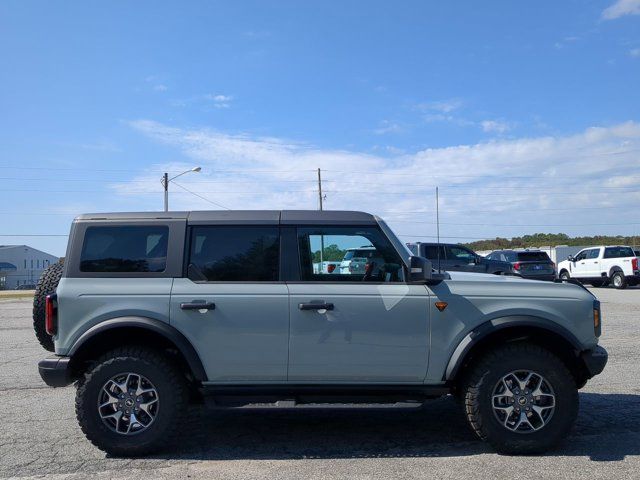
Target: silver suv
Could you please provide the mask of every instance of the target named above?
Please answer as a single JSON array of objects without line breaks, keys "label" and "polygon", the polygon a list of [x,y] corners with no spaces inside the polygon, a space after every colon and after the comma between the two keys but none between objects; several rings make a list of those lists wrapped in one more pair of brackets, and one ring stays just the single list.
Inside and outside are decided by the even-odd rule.
[{"label": "silver suv", "polygon": [[[57,267],[61,277],[44,303],[46,330],[55,343],[55,355],[39,362],[40,375],[49,386],[77,385],[76,410],[81,429],[96,446],[113,455],[143,455],[166,446],[181,423],[191,398],[205,392],[219,404],[245,404],[286,399],[301,403],[420,401],[449,394],[460,399],[470,427],[499,452],[536,453],[552,447],[567,434],[578,412],[578,389],[606,366],[607,352],[597,344],[601,329],[600,303],[585,288],[575,284],[531,281],[512,277],[458,272],[435,274],[426,258],[413,256],[380,218],[360,211],[202,211],[198,212],[93,214],[80,216],[73,222],[65,263]],[[376,269],[328,273],[313,267],[322,247],[325,259],[359,245],[372,245],[376,253]]]}]

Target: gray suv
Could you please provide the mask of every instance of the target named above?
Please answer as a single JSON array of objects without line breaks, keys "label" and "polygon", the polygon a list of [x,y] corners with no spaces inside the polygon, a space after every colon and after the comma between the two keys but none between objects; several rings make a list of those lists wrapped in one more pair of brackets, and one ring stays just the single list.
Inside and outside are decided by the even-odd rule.
[{"label": "gray suv", "polygon": [[[64,266],[57,267],[61,277],[44,302],[46,332],[54,339],[55,355],[39,362],[39,372],[48,385],[58,387],[76,383],[76,413],[81,428],[91,442],[112,455],[132,456],[146,454],[166,446],[173,438],[193,398],[213,398],[218,405],[273,402],[284,399],[301,403],[421,401],[449,394],[459,399],[471,429],[500,452],[523,453],[541,452],[557,444],[569,431],[578,413],[578,389],[606,366],[607,352],[597,344],[601,329],[600,303],[584,287],[568,283],[544,283],[503,276],[464,273],[436,274],[427,258],[413,256],[380,218],[366,213],[342,211],[197,211],[193,212],[88,214],[80,216],[73,222]],[[364,245],[374,246],[378,265],[361,271],[326,273],[316,266],[321,248],[331,245],[333,253]]]}]

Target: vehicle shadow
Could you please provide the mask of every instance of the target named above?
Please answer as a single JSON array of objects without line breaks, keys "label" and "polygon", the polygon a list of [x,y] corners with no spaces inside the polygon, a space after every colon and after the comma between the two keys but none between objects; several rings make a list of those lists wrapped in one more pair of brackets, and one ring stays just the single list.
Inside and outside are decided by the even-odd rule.
[{"label": "vehicle shadow", "polygon": [[[201,407],[193,409],[174,448],[154,458],[214,460],[263,459],[278,460],[289,459],[439,457],[446,456],[465,456],[492,452],[491,447],[477,439],[464,422],[459,405],[450,397],[427,402],[423,407],[302,407],[287,409],[251,407],[228,409]],[[586,456],[595,461],[621,461],[628,455],[640,455],[640,395],[582,393],[580,397],[581,411],[575,427],[567,440],[547,456]]]}]

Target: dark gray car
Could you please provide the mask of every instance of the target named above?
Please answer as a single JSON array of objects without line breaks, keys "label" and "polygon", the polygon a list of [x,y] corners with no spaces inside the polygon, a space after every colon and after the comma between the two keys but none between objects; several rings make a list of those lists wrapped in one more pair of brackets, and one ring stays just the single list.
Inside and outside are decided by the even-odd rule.
[{"label": "dark gray car", "polygon": [[501,274],[513,273],[512,264],[507,261],[502,261],[486,258],[479,255],[470,249],[458,244],[443,244],[417,242],[406,244],[414,255],[422,256],[430,260],[436,269],[440,268],[445,271],[460,271],[480,273]]},{"label": "dark gray car", "polygon": [[555,265],[549,257],[547,253],[539,250],[525,250],[521,251],[515,250],[496,250],[486,257],[492,260],[497,260],[510,262],[515,273],[527,279],[554,281],[556,277],[556,270]]}]

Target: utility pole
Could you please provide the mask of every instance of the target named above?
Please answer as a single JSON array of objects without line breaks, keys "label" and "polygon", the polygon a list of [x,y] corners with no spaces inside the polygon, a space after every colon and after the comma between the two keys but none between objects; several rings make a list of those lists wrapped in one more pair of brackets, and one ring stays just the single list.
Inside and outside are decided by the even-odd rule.
[{"label": "utility pole", "polygon": [[318,183],[319,204],[319,210],[322,211],[323,209],[323,199],[322,192],[321,173],[321,169],[319,168],[317,169]]},{"label": "utility pole", "polygon": [[164,211],[168,213],[168,184],[169,186],[168,174],[166,171],[163,176],[162,182],[164,189]]},{"label": "utility pole", "polygon": [[[318,183],[319,205],[319,210],[322,211],[323,209],[322,186],[321,175],[321,169],[319,168],[317,169]],[[321,236],[320,263],[319,269],[319,273],[322,274],[323,272],[323,266],[324,238],[322,234]]]},{"label": "utility pole", "polygon": [[437,251],[438,269],[438,273],[441,273],[441,265],[440,256],[441,256],[440,252],[441,248],[440,245],[439,222],[439,190],[437,186],[436,187],[436,214],[437,236]]}]

